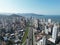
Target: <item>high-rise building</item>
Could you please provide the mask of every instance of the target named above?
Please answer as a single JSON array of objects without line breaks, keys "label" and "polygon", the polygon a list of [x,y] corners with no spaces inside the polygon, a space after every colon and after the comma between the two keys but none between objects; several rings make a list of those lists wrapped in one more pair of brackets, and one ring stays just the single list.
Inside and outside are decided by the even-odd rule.
[{"label": "high-rise building", "polygon": [[51,19],[48,19],[48,23],[51,23]]},{"label": "high-rise building", "polygon": [[49,27],[48,30],[51,34],[51,27]]},{"label": "high-rise building", "polygon": [[55,44],[57,40],[58,34],[58,28],[56,24],[55,23],[53,29],[52,34],[52,38],[49,38],[48,40]]},{"label": "high-rise building", "polygon": [[46,26],[45,27],[45,34],[48,34],[48,30]]},{"label": "high-rise building", "polygon": [[35,28],[38,28],[38,20],[34,18],[33,20],[33,24]]},{"label": "high-rise building", "polygon": [[37,42],[37,45],[46,45],[46,36],[43,36],[42,39]]},{"label": "high-rise building", "polygon": [[55,41],[58,35],[58,32],[56,24],[54,24],[52,35],[52,37]]},{"label": "high-rise building", "polygon": [[46,36],[43,36],[42,40],[43,38],[43,45],[46,45]]}]

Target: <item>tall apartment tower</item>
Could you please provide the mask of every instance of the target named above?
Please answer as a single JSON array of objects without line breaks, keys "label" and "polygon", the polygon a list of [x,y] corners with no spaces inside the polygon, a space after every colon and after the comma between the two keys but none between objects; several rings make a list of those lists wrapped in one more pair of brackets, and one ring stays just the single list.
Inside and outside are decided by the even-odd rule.
[{"label": "tall apartment tower", "polygon": [[45,34],[48,34],[48,30],[46,25],[45,28]]},{"label": "tall apartment tower", "polygon": [[36,29],[38,26],[38,20],[34,18],[33,20],[33,24]]},{"label": "tall apartment tower", "polygon": [[52,37],[55,41],[58,35],[58,30],[57,30],[58,28],[55,23],[54,25],[52,35]]},{"label": "tall apartment tower", "polygon": [[51,23],[51,19],[48,19],[48,23]]},{"label": "tall apartment tower", "polygon": [[37,45],[46,45],[46,36],[43,36],[42,39],[37,42]]},{"label": "tall apartment tower", "polygon": [[46,36],[43,36],[43,45],[46,45]]},{"label": "tall apartment tower", "polygon": [[52,34],[52,38],[47,39],[55,45],[57,41],[58,33],[58,28],[56,24],[55,23],[53,29]]}]

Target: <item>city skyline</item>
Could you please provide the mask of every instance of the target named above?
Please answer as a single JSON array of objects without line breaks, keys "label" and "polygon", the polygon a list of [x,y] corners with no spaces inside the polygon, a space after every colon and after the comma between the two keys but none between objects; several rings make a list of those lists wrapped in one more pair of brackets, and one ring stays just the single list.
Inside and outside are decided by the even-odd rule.
[{"label": "city skyline", "polygon": [[60,15],[60,0],[0,0],[0,13],[34,13],[38,14],[51,15]]}]

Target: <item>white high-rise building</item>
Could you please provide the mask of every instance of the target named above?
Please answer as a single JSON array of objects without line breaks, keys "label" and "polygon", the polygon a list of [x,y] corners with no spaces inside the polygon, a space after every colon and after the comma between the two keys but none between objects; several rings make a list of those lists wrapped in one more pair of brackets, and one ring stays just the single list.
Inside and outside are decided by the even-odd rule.
[{"label": "white high-rise building", "polygon": [[51,23],[51,19],[48,19],[48,23]]},{"label": "white high-rise building", "polygon": [[44,35],[43,38],[37,42],[37,45],[46,45],[46,37]]},{"label": "white high-rise building", "polygon": [[48,31],[49,32],[51,33],[51,28],[49,26]]},{"label": "white high-rise building", "polygon": [[43,39],[43,45],[46,45],[46,36],[43,36],[42,41]]},{"label": "white high-rise building", "polygon": [[33,20],[33,24],[36,29],[38,26],[38,20],[34,18]]},{"label": "white high-rise building", "polygon": [[52,37],[55,41],[58,35],[58,32],[56,24],[54,24],[52,35]]},{"label": "white high-rise building", "polygon": [[42,39],[38,41],[37,44],[38,45],[43,45],[43,40]]},{"label": "white high-rise building", "polygon": [[45,34],[48,34],[48,30],[46,26],[45,27]]},{"label": "white high-rise building", "polygon": [[56,41],[58,34],[58,28],[56,24],[54,24],[52,35],[52,38],[47,39],[53,43],[56,43]]}]

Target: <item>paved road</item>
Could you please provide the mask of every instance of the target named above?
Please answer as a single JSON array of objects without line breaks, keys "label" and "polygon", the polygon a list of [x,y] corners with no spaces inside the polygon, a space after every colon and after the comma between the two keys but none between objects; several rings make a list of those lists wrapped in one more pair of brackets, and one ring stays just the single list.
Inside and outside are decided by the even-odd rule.
[{"label": "paved road", "polygon": [[32,27],[29,27],[28,39],[28,45],[33,45],[33,32]]}]

